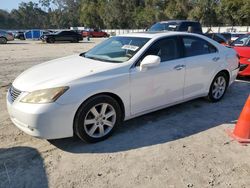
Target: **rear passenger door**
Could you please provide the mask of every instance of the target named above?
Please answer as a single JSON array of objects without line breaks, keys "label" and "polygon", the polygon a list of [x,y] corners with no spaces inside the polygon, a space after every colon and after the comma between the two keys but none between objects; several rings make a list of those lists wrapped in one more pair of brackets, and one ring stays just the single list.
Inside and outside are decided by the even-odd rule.
[{"label": "rear passenger door", "polygon": [[208,85],[210,85],[211,79],[220,65],[221,59],[217,50],[214,46],[205,40],[201,38],[193,36],[182,36],[182,40],[184,48],[184,51],[186,70],[184,88],[184,99],[188,99],[197,96],[201,95],[205,95],[207,91],[206,90]]}]

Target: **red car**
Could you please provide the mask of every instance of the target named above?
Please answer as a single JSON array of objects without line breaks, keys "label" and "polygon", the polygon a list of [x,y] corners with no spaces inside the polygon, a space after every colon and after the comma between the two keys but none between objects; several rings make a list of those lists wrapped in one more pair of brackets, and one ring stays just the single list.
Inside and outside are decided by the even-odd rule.
[{"label": "red car", "polygon": [[231,45],[237,52],[240,58],[240,67],[239,76],[250,76],[250,33],[249,33],[245,35],[241,37],[240,37],[232,43],[231,44]]},{"label": "red car", "polygon": [[109,34],[101,30],[97,29],[89,29],[91,30],[82,31],[82,36],[85,37],[109,37]]}]

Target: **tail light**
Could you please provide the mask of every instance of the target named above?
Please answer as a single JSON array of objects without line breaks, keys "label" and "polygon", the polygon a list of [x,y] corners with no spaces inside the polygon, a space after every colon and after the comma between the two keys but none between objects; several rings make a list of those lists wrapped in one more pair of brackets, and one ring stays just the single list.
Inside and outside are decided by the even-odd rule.
[{"label": "tail light", "polygon": [[240,70],[238,71],[242,71],[244,70],[249,66],[246,64],[241,64],[240,66]]}]

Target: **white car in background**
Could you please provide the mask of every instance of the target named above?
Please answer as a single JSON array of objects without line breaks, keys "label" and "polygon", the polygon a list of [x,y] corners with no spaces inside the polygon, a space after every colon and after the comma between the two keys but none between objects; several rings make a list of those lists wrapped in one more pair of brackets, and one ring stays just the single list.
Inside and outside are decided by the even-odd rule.
[{"label": "white car in background", "polygon": [[13,41],[14,39],[14,35],[12,33],[1,30],[0,31],[0,44],[6,44],[8,40],[9,41]]},{"label": "white car in background", "polygon": [[85,141],[90,142],[95,142],[103,140],[110,136],[115,129],[123,121],[160,109],[199,97],[206,97],[213,102],[219,101],[224,95],[228,86],[233,83],[237,75],[239,68],[238,58],[234,50],[223,46],[208,38],[200,35],[180,32],[169,32],[167,33],[137,33],[114,37],[106,40],[87,52],[50,61],[30,68],[15,79],[7,94],[7,105],[11,120],[18,128],[33,136],[48,139],[70,137],[75,134]]}]

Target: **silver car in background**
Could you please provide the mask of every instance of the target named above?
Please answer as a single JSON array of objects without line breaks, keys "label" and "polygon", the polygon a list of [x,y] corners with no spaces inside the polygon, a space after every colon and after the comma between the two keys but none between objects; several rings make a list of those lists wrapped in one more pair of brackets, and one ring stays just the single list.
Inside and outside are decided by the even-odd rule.
[{"label": "silver car in background", "polygon": [[0,44],[5,44],[8,42],[6,41],[10,41],[14,40],[14,35],[12,33],[1,30],[0,31]]}]

